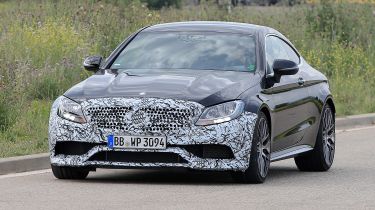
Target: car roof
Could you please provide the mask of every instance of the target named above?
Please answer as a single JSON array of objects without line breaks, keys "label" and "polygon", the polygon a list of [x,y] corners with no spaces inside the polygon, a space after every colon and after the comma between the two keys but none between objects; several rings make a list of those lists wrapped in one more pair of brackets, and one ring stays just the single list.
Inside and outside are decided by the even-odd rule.
[{"label": "car roof", "polygon": [[260,32],[267,33],[278,33],[277,31],[271,28],[264,26],[257,25],[244,23],[229,22],[209,21],[191,21],[187,22],[176,22],[159,24],[148,27],[142,31],[148,32],[171,31],[196,31],[217,32],[238,33],[255,35]]}]

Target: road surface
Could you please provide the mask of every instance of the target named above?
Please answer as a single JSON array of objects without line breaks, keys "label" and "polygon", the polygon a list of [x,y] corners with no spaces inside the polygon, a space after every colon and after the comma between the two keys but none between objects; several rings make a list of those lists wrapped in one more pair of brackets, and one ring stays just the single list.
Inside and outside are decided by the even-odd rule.
[{"label": "road surface", "polygon": [[337,138],[336,155],[334,164],[329,172],[298,172],[293,160],[288,160],[272,163],[270,173],[265,183],[256,185],[246,185],[233,183],[231,177],[228,173],[217,173],[195,172],[184,170],[100,170],[90,174],[87,180],[79,181],[56,180],[49,170],[39,171],[0,176],[0,209],[99,209],[256,209],[260,208],[267,209],[375,209],[375,127],[366,127],[338,133]]}]

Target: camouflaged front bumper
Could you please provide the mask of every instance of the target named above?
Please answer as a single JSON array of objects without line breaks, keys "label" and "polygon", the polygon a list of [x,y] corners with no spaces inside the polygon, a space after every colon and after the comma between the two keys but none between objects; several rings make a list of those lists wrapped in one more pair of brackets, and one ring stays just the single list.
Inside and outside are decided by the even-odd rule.
[{"label": "camouflaged front bumper", "polygon": [[[59,97],[53,104],[50,117],[49,128],[49,144],[51,164],[59,166],[86,167],[173,167],[185,167],[194,169],[211,170],[244,170],[248,168],[253,133],[257,115],[249,112],[245,112],[239,117],[231,121],[214,125],[204,126],[197,126],[194,124],[202,112],[204,107],[198,103],[187,101],[168,99],[144,98],[103,98],[87,100],[81,103],[83,112],[88,121],[87,123],[81,124],[69,121],[62,118],[57,115],[57,111],[63,97]],[[177,154],[187,162],[181,163],[157,163],[110,161],[102,161],[90,160],[91,157],[98,153],[104,151],[153,152],[165,152]],[[126,149],[110,149],[106,144],[108,135],[166,135],[168,147],[164,150]],[[226,145],[232,150],[234,158],[228,159],[223,159],[201,158],[189,152],[185,149],[174,145],[199,145],[201,144],[213,144]],[[56,154],[55,149],[56,143],[62,141],[70,141],[94,143],[104,143],[93,147],[88,152],[82,155],[72,155]],[[102,110],[105,108],[110,109],[114,107],[132,107],[128,110],[124,109],[125,114],[121,114],[121,118],[114,119],[111,121],[104,121],[93,114],[93,110]],[[166,115],[162,112],[176,111],[177,110],[185,110],[186,114],[179,116],[174,114]],[[159,121],[162,119],[154,116],[163,116],[168,119],[164,121]],[[172,116],[177,116],[176,120],[171,119]],[[160,122],[168,124],[161,126]],[[153,129],[153,125],[160,129]],[[99,115],[102,117],[109,117],[105,115]],[[160,124],[155,124],[156,120]]]}]

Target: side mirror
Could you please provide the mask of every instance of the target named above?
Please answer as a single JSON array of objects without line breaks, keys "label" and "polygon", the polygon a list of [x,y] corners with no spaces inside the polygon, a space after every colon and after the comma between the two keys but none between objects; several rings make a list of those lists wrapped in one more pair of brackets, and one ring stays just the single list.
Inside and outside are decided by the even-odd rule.
[{"label": "side mirror", "polygon": [[277,76],[279,77],[283,75],[292,75],[296,74],[299,70],[299,69],[298,65],[294,62],[289,60],[280,59],[276,59],[273,64],[273,69],[275,76]]},{"label": "side mirror", "polygon": [[102,57],[100,56],[89,56],[91,57],[87,57],[84,61],[83,64],[84,68],[88,71],[92,71],[94,72],[98,71],[102,60]]}]

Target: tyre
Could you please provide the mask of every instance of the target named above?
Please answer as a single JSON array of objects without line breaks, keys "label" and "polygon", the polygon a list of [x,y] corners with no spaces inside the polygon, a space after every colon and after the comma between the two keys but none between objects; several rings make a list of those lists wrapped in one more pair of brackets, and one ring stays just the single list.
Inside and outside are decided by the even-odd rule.
[{"label": "tyre", "polygon": [[334,113],[332,109],[329,105],[326,105],[323,110],[321,120],[317,137],[314,149],[311,151],[296,157],[295,158],[295,162],[299,170],[304,171],[326,171],[330,168],[332,164],[334,159],[335,149],[335,118]]},{"label": "tyre", "polygon": [[89,172],[89,170],[87,169],[78,168],[70,167],[65,167],[55,166],[51,165],[52,171],[55,177],[59,179],[84,179],[88,176]]},{"label": "tyre", "polygon": [[251,149],[250,160],[248,169],[243,172],[233,172],[233,177],[237,182],[246,183],[263,183],[265,180],[269,170],[270,162],[271,146],[270,127],[267,118],[263,112],[260,112],[257,120],[253,136],[253,139]]}]

